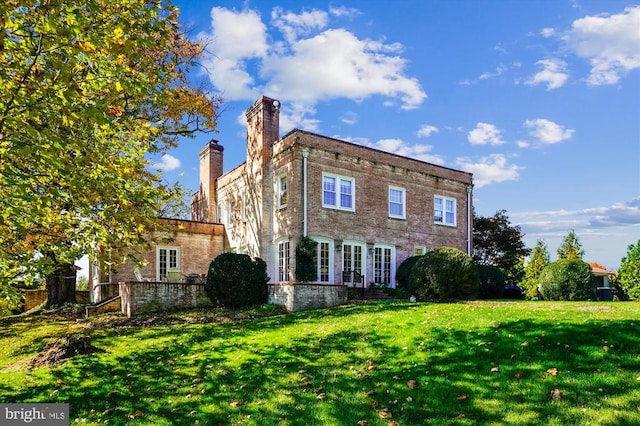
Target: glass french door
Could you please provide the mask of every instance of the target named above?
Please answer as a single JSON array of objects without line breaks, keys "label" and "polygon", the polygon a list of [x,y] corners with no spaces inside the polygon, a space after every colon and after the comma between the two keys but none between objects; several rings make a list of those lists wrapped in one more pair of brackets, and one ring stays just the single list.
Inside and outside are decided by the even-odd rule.
[{"label": "glass french door", "polygon": [[362,244],[345,242],[342,246],[343,260],[343,267],[344,277],[348,275],[350,279],[349,283],[355,283],[356,285],[360,283],[360,279],[364,274],[364,262],[363,258],[364,248]]}]

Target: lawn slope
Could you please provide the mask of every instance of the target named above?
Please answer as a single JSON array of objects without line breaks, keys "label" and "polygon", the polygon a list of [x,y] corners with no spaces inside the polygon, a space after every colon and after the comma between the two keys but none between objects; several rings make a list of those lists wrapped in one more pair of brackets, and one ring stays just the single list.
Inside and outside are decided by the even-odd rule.
[{"label": "lawn slope", "polygon": [[[361,425],[474,424],[536,424],[555,425],[578,424],[640,424],[640,303],[477,302],[454,304],[430,304],[383,302],[265,317],[217,311],[175,314],[129,321],[120,317],[89,321],[71,321],[63,318],[39,317],[0,320],[0,402],[69,402],[72,420],[89,424],[137,424]],[[30,369],[29,362],[48,342],[69,334],[89,335],[101,352],[78,356],[55,366]]]}]

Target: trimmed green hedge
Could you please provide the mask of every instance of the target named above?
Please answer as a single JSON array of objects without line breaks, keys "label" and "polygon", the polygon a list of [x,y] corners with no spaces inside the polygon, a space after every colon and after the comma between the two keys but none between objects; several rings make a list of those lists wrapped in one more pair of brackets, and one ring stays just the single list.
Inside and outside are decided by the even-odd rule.
[{"label": "trimmed green hedge", "polygon": [[478,272],[476,265],[472,258],[458,249],[447,247],[440,247],[430,251],[419,259],[412,269],[410,280],[410,285],[415,296],[418,301],[424,301],[445,302],[453,300],[471,300],[477,298],[480,284]]}]

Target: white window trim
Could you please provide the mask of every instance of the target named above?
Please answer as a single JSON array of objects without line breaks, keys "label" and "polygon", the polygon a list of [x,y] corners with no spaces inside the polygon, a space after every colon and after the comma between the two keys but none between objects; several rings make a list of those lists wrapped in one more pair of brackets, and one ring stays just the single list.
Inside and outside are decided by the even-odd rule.
[{"label": "white window trim", "polygon": [[181,247],[177,246],[162,246],[156,246],[156,280],[161,281],[163,277],[160,276],[160,251],[164,249],[168,251],[171,250],[176,250],[177,260],[177,268],[170,268],[167,263],[167,272],[172,271],[182,271],[181,264]]},{"label": "white window trim", "polygon": [[[406,206],[407,202],[406,197],[406,189],[398,186],[389,185],[388,192],[388,213],[390,218],[401,219],[406,219]],[[402,196],[402,212],[400,215],[392,214],[391,211],[391,192],[392,190],[401,192]]]},{"label": "white window trim", "polygon": [[[276,260],[276,275],[277,279],[276,282],[289,282],[291,278],[290,274],[291,272],[291,244],[289,239],[282,239],[277,241],[276,240],[275,249],[276,248],[275,252]],[[281,262],[280,255],[280,245],[285,243],[289,243],[289,256],[286,262],[287,268],[286,274],[285,274],[288,278],[284,281],[280,279],[280,266],[281,268],[280,260]]]},{"label": "white window trim", "polygon": [[[282,209],[288,206],[288,183],[287,176],[284,172],[277,175],[276,182],[276,194],[277,198],[276,203],[278,209]],[[282,195],[282,182],[283,178],[285,180],[286,192],[287,200],[283,203],[281,203]]]},{"label": "white window trim", "polygon": [[361,260],[362,264],[362,271],[361,273],[363,277],[366,286],[367,280],[367,249],[366,242],[354,240],[344,240],[342,243],[342,249],[340,254],[342,265],[342,269],[344,272],[345,267],[342,256],[343,256],[344,248],[345,245],[358,246],[361,248],[362,258]]},{"label": "white window trim", "polygon": [[420,255],[425,255],[427,251],[425,245],[414,245],[413,257],[414,256],[419,255],[415,253],[418,249],[422,250],[422,254]]},{"label": "white window trim", "polygon": [[[322,203],[322,207],[325,208],[354,212],[356,203],[356,183],[355,178],[328,173],[322,173],[322,187],[321,191]],[[324,183],[325,177],[328,177],[336,179],[336,193],[335,191],[336,204],[334,205],[325,203],[324,190]],[[340,181],[350,181],[352,190],[351,199],[352,207],[343,207],[341,204]]]},{"label": "white window trim", "polygon": [[326,238],[318,237],[310,236],[316,242],[318,246],[322,243],[329,243],[329,265],[328,276],[329,280],[327,282],[319,280],[320,274],[320,252],[321,251],[317,250],[316,259],[316,267],[317,271],[316,280],[314,283],[321,284],[333,284],[335,280],[335,276],[334,273],[335,269],[334,244],[334,240]]},{"label": "white window trim", "polygon": [[374,253],[372,257],[373,275],[372,279],[375,280],[375,249],[379,248],[383,250],[386,249],[391,249],[390,282],[386,284],[391,288],[395,288],[396,284],[395,275],[397,266],[396,255],[397,257],[395,245],[391,244],[377,243],[373,245]]},{"label": "white window trim", "polygon": [[[438,195],[434,195],[434,202],[433,206],[434,222],[437,226],[438,225],[453,227],[457,227],[457,199],[455,198]],[[453,201],[454,208],[453,215],[453,223],[446,223],[446,201]],[[442,222],[437,222],[435,218],[435,199],[442,199]]]}]

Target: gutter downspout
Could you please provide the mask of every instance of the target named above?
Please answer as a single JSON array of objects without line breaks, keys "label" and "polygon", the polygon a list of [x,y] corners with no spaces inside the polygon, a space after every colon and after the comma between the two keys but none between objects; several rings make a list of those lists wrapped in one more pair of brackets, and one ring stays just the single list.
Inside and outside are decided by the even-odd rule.
[{"label": "gutter downspout", "polygon": [[470,184],[467,188],[467,209],[468,213],[467,232],[467,254],[472,258],[472,219],[473,221],[471,200],[472,194],[472,187]]},{"label": "gutter downspout", "polygon": [[306,237],[308,232],[307,215],[308,206],[307,203],[307,190],[308,192],[307,183],[307,161],[309,154],[309,149],[305,147],[302,149],[303,163],[303,237]]}]

